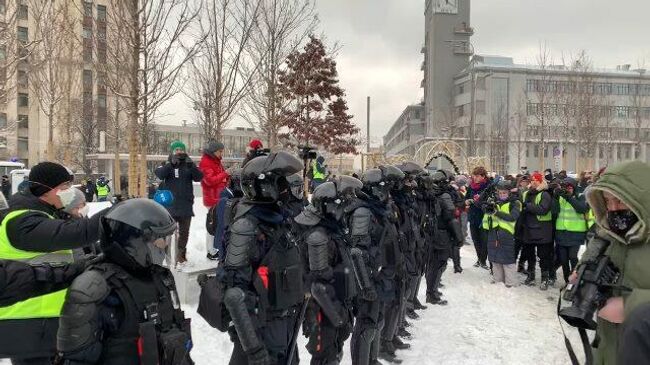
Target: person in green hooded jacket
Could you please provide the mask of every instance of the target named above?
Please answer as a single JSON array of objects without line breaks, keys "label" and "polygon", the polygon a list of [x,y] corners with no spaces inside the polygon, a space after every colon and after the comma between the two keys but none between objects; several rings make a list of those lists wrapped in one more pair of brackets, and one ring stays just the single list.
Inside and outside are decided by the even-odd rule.
[{"label": "person in green hooded jacket", "polygon": [[595,363],[611,365],[618,363],[619,346],[622,346],[620,334],[626,320],[635,309],[650,302],[650,227],[648,223],[650,215],[650,165],[639,161],[631,161],[607,168],[603,175],[586,191],[586,198],[594,213],[597,226],[596,235],[590,242],[587,250],[582,257],[583,262],[594,258],[605,248],[605,253],[619,269],[621,274],[617,284],[633,289],[628,292],[615,289],[614,294],[598,312],[597,345],[595,349]]}]

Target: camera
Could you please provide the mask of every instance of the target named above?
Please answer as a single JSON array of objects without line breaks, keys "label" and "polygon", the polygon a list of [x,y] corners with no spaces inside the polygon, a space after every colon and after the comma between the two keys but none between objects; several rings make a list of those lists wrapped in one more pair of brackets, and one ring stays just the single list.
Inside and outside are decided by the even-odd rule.
[{"label": "camera", "polygon": [[299,157],[303,160],[313,160],[317,158],[317,153],[315,149],[315,148],[307,146],[299,146],[299,154],[298,152]]},{"label": "camera", "polygon": [[259,149],[255,149],[253,152],[253,158],[261,156],[268,156],[271,152],[272,151],[268,148],[261,148]]},{"label": "camera", "polygon": [[497,211],[497,205],[495,200],[491,198],[488,198],[487,200],[482,203],[481,207],[484,212],[491,215],[496,213]]},{"label": "camera", "polygon": [[571,301],[571,305],[560,310],[559,315],[570,325],[574,327],[591,330],[595,330],[597,326],[594,316],[595,312],[603,306],[609,298],[613,296],[613,289],[618,288],[629,291],[630,289],[616,284],[620,276],[620,270],[616,267],[608,256],[602,255],[593,260],[583,263],[578,267],[576,284],[568,284],[563,297],[567,301]]}]

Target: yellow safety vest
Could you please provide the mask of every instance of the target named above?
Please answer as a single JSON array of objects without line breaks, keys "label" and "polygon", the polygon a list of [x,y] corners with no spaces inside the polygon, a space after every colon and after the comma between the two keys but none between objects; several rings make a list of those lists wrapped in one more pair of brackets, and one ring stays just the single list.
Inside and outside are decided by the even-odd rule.
[{"label": "yellow safety vest", "polygon": [[108,196],[109,192],[109,190],[108,186],[99,186],[98,184],[97,189],[97,196],[100,197],[104,197]]},{"label": "yellow safety vest", "polygon": [[[552,215],[550,211],[547,214],[543,215],[538,215],[537,217],[538,221],[542,222],[551,221],[552,219]],[[541,197],[543,192],[540,192],[536,195],[535,200],[535,204],[539,205],[541,200]],[[523,197],[522,201],[525,202],[528,194],[528,190],[523,193]]]},{"label": "yellow safety vest", "polygon": [[589,229],[595,224],[595,216],[592,209],[589,209],[588,213],[586,214],[588,230]]},{"label": "yellow safety vest", "polygon": [[[43,318],[54,318],[59,317],[64,303],[67,290],[62,290],[53,293],[32,298],[15,304],[11,306],[0,308],[0,320],[26,319]],[[0,259],[5,259],[33,263],[51,263],[72,262],[73,255],[71,250],[67,250],[49,253],[25,251],[13,247],[8,238],[7,231],[7,224],[13,219],[29,211],[30,210],[18,210],[10,213],[3,219],[0,225]],[[39,212],[47,215],[51,219],[55,218],[43,212]]]},{"label": "yellow safety vest", "polygon": [[[482,225],[483,225],[483,229],[487,230],[499,228],[503,229],[509,233],[514,235],[516,222],[511,222],[500,219],[496,215],[492,215],[484,214]],[[509,202],[498,207],[498,210],[507,214],[510,214],[510,202]],[[493,221],[490,228],[490,218]]]},{"label": "yellow safety vest", "polygon": [[559,198],[560,209],[558,217],[556,223],[556,229],[559,230],[580,233],[588,231],[587,222],[585,218],[585,214],[577,213],[568,201],[562,197]]},{"label": "yellow safety vest", "polygon": [[312,165],[313,177],[314,180],[324,180],[325,178],[325,174],[321,172],[318,171],[317,167],[317,163],[315,160]]}]

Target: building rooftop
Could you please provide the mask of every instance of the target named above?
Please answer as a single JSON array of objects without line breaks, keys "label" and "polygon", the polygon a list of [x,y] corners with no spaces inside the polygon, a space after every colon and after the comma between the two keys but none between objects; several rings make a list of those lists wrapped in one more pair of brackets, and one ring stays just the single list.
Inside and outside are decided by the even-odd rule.
[{"label": "building rooftop", "polygon": [[[512,70],[529,71],[539,71],[542,69],[539,65],[529,64],[517,64],[512,57],[501,56],[497,55],[476,55],[472,58],[474,65],[470,65],[468,69],[465,69],[459,76],[468,72],[469,68],[474,67],[476,68]],[[650,79],[650,73],[645,69],[633,69],[629,63],[625,65],[620,65],[615,68],[593,68],[592,71],[597,74],[615,77],[637,77],[641,76]],[[547,70],[560,73],[572,71],[564,65],[548,65]]]}]

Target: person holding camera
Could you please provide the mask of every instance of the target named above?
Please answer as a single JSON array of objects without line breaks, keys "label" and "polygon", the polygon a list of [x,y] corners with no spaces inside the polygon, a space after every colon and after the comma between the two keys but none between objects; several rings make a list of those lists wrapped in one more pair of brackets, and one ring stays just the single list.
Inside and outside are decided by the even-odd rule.
[{"label": "person holding camera", "polygon": [[508,288],[517,285],[515,246],[514,234],[515,230],[515,224],[520,214],[521,208],[521,202],[515,197],[511,197],[511,185],[509,181],[502,181],[497,184],[497,201],[485,202],[482,207],[484,212],[483,223],[483,229],[487,231],[487,243],[488,257],[493,267],[493,279],[495,283],[503,282]]},{"label": "person holding camera", "polygon": [[157,177],[163,181],[164,187],[172,193],[174,198],[172,205],[166,208],[178,224],[178,228],[179,232],[178,239],[177,263],[180,268],[187,263],[186,249],[192,217],[194,216],[193,207],[194,199],[193,186],[193,182],[198,182],[202,180],[203,174],[187,154],[185,144],[180,141],[173,141],[170,146],[172,154],[168,157],[168,162],[156,169],[155,173]]},{"label": "person holding camera", "polygon": [[553,267],[554,250],[553,243],[552,200],[551,195],[547,192],[548,186],[544,176],[540,172],[536,172],[531,175],[531,179],[529,190],[524,192],[522,196],[522,221],[520,222],[521,236],[523,244],[523,255],[527,263],[527,278],[525,281],[525,285],[531,286],[535,285],[536,252],[539,259],[542,275],[540,289],[547,290]]},{"label": "person holding camera", "polygon": [[[645,182],[650,181],[650,165],[639,161],[630,161],[608,168],[586,192],[586,199],[593,210],[597,227],[596,236],[591,240],[586,252],[582,257],[580,265],[595,261],[603,255],[609,258],[615,267],[620,271],[620,275],[605,304],[598,312],[597,335],[597,346],[595,350],[595,364],[617,364],[617,357],[627,345],[625,328],[633,324],[631,315],[637,309],[650,303],[650,228],[647,221],[650,217],[650,190]],[[577,275],[573,274],[571,281],[575,283]]]},{"label": "person holding camera", "polygon": [[565,282],[568,282],[568,278],[571,272],[576,268],[578,261],[578,253],[580,248],[585,242],[588,229],[588,220],[586,215],[589,211],[589,207],[586,202],[584,195],[580,196],[576,194],[577,181],[572,178],[565,178],[562,182],[560,188],[553,190],[554,200],[554,214],[557,218],[555,224],[555,240],[557,248],[558,258],[559,264],[561,265]]}]

